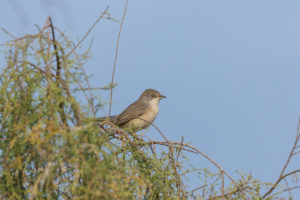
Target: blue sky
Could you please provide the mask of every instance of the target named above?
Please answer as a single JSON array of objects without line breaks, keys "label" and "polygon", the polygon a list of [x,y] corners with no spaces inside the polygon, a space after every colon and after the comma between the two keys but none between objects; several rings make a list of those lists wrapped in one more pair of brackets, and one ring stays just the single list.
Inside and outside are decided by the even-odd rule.
[{"label": "blue sky", "polygon": [[[121,37],[115,80],[118,84],[114,91],[112,113],[117,114],[137,98],[145,88],[155,88],[168,98],[161,102],[160,113],[155,122],[170,140],[180,141],[182,135],[196,147],[204,151],[233,175],[235,170],[251,171],[255,177],[264,181],[275,181],[288,155],[295,137],[298,118],[300,97],[299,88],[300,60],[300,1],[258,0],[245,1],[235,0],[217,0],[213,1],[195,0],[180,1],[176,0],[129,0],[128,9]],[[57,0],[48,1],[30,0],[0,0],[0,25],[17,36],[21,36],[25,33],[35,33],[34,24],[43,25],[48,15],[52,16],[55,25],[66,31],[66,34],[75,40],[82,37],[108,4],[110,6],[109,11],[114,18],[121,19],[125,1],[91,1]],[[90,41],[94,39],[91,51],[93,58],[84,66],[88,73],[93,75],[91,82],[94,87],[101,87],[110,83],[117,35],[119,24],[105,20],[99,23],[82,46],[81,52],[88,46]],[[210,165],[201,157],[188,155],[195,166],[202,168]],[[290,164],[288,170],[299,168],[300,160],[299,155]],[[147,132],[148,136],[158,139],[158,133],[153,128]],[[102,100],[108,102],[108,92],[103,91]],[[0,44],[8,38],[0,32]],[[294,191],[294,197],[300,197],[300,191]],[[192,179],[192,185],[202,185],[197,181]],[[108,107],[104,107],[102,114],[108,113]]]}]

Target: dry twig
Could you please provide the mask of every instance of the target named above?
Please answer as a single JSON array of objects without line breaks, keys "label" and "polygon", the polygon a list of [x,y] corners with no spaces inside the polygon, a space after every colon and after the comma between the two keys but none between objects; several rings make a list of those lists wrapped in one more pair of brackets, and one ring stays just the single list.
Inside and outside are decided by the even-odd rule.
[{"label": "dry twig", "polygon": [[283,179],[287,177],[296,173],[300,172],[300,169],[298,169],[288,173],[285,173],[287,167],[290,162],[291,158],[295,155],[295,151],[297,147],[299,139],[300,139],[300,130],[299,132],[300,126],[300,119],[299,117],[297,128],[297,132],[296,137],[294,143],[287,160],[277,180],[269,190],[263,195],[263,199],[270,195],[273,191]]},{"label": "dry twig", "polygon": [[73,53],[80,45],[86,38],[89,34],[94,28],[99,21],[103,18],[108,11],[109,7],[108,5],[102,14],[97,18],[97,19],[94,23],[89,29],[79,42],[78,42],[66,56],[67,57]]},{"label": "dry twig", "polygon": [[111,112],[113,89],[114,78],[116,66],[118,55],[119,44],[120,38],[121,33],[123,25],[125,18],[127,12],[128,0],[126,0],[126,4],[125,5],[122,19],[119,30],[117,40],[115,56],[114,60],[112,76],[110,92],[110,101],[109,108],[108,119],[109,119]]}]

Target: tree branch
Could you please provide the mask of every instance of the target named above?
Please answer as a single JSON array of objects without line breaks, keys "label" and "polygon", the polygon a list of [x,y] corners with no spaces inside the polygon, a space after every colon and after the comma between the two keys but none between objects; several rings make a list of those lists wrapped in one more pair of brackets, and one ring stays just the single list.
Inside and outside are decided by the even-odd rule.
[{"label": "tree branch", "polygon": [[[50,28],[51,28],[52,36],[52,41],[55,55],[56,59],[56,66],[57,64],[56,71],[56,81],[57,87],[60,87],[61,77],[61,65],[58,53],[57,45],[56,43],[54,27],[52,21],[51,17],[50,16],[48,17]],[[64,126],[68,128],[68,125],[66,117],[64,110],[64,103],[63,101],[59,103],[60,113],[61,118],[64,125]],[[59,92],[60,97],[61,96],[61,92]]]}]

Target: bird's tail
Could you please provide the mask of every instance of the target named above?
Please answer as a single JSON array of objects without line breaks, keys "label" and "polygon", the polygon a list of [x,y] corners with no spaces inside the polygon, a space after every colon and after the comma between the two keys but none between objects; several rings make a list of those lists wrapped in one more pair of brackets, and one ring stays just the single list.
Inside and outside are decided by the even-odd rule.
[{"label": "bird's tail", "polygon": [[108,121],[114,123],[117,121],[117,117],[119,116],[115,115],[113,116],[107,117],[91,118],[87,118],[84,120],[82,121],[85,123],[92,122],[90,121],[99,122]]},{"label": "bird's tail", "polygon": [[101,117],[96,119],[97,122],[108,121],[113,122],[111,123],[115,123],[117,120],[118,115],[114,115],[114,116]]}]

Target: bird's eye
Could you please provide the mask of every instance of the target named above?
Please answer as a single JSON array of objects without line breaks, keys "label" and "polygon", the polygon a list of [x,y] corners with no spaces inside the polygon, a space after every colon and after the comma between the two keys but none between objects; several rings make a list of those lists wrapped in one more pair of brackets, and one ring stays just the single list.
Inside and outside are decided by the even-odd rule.
[{"label": "bird's eye", "polygon": [[154,98],[154,94],[151,94],[151,97]]}]

